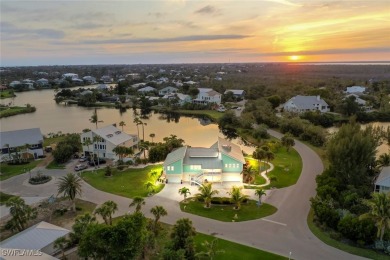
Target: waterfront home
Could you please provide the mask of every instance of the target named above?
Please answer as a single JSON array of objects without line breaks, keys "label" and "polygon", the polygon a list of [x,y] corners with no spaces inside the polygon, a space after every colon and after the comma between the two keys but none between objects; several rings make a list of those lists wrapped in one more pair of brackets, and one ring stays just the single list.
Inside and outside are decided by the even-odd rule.
[{"label": "waterfront home", "polygon": [[174,87],[169,86],[164,88],[160,90],[159,91],[159,95],[162,96],[174,93],[177,93],[178,91],[178,89]]},{"label": "waterfront home", "polygon": [[36,82],[36,84],[42,87],[50,85],[49,84],[49,80],[44,78],[40,78],[42,79],[38,79]]},{"label": "waterfront home", "polygon": [[198,88],[199,92],[196,98],[196,99],[193,100],[194,103],[206,104],[210,103],[214,103],[218,105],[221,103],[221,97],[222,95],[216,91],[210,88]]},{"label": "waterfront home", "polygon": [[184,94],[180,93],[177,93],[173,94],[168,94],[163,96],[162,99],[178,99],[179,106],[180,105],[184,105],[186,103],[190,103],[192,100],[191,96]]},{"label": "waterfront home", "polygon": [[163,175],[166,179],[168,183],[175,183],[188,182],[198,184],[205,182],[242,182],[242,173],[245,162],[241,149],[239,146],[219,137],[217,142],[209,148],[184,146],[175,150],[168,154],[163,166]]},{"label": "waterfront home", "polygon": [[12,88],[13,88],[18,85],[23,84],[19,81],[13,81],[8,85]]},{"label": "waterfront home", "polygon": [[[82,133],[80,137],[82,145],[83,152],[85,156],[89,156],[93,154],[102,158],[113,159],[115,160],[120,158],[113,152],[114,147],[120,146],[131,147],[131,148],[135,147],[138,143],[138,139],[137,135],[131,135],[123,132],[119,129],[113,125],[109,125],[104,127],[92,130],[88,132]],[[84,145],[88,138],[94,144],[88,145]],[[97,139],[99,140],[95,141],[94,142],[94,138]],[[99,137],[100,138],[95,138],[95,136]]]},{"label": "waterfront home", "polygon": [[86,84],[95,84],[96,82],[96,78],[92,76],[85,76],[84,75],[83,80]]},{"label": "waterfront home", "polygon": [[329,112],[330,110],[329,105],[319,96],[302,96],[298,95],[294,97],[293,97],[289,100],[283,105],[284,111],[293,112],[299,113],[308,111],[312,111]]},{"label": "waterfront home", "polygon": [[246,94],[245,90],[229,89],[225,91],[224,94],[227,94],[228,92],[232,92],[235,97],[240,98],[244,98],[245,96],[245,92]]},{"label": "waterfront home", "polygon": [[29,154],[36,159],[43,154],[43,137],[40,128],[33,128],[29,129],[26,129],[10,131],[0,132],[0,142],[2,154],[1,160],[5,160],[9,159],[9,154],[13,155],[17,152],[22,152],[26,157],[26,153]]},{"label": "waterfront home", "polygon": [[[53,255],[59,251],[59,249],[55,248],[54,245],[55,240],[61,237],[65,237],[71,232],[64,228],[43,221],[1,242],[0,246],[2,249],[7,248],[18,249],[33,250],[40,251],[44,253],[49,255]],[[43,258],[46,259],[53,259],[51,258]],[[18,258],[11,258],[14,259],[20,259]],[[25,258],[29,260],[29,257]]]},{"label": "waterfront home", "polygon": [[380,192],[389,193],[390,191],[390,166],[386,166],[388,167],[383,167],[378,177],[375,182],[375,192]]}]

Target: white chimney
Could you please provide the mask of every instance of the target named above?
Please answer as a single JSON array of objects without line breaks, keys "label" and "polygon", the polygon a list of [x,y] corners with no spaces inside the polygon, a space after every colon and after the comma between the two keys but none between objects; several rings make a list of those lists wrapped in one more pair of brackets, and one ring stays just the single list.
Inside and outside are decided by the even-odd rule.
[{"label": "white chimney", "polygon": [[317,98],[318,101],[320,101],[320,95],[318,95]]}]

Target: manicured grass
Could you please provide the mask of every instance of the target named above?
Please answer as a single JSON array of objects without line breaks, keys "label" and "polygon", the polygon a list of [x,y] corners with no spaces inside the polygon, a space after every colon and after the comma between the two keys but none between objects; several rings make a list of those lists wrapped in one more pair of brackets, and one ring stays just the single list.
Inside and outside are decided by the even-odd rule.
[{"label": "manicured grass", "polygon": [[50,146],[50,145],[59,143],[59,142],[64,140],[66,137],[66,135],[59,135],[61,136],[54,137],[50,137],[44,138],[43,146],[46,147],[46,146]]},{"label": "manicured grass", "polygon": [[0,118],[12,116],[20,114],[35,112],[36,110],[36,108],[34,107],[20,107],[14,106],[16,107],[10,107],[6,109],[1,109],[0,112]]},{"label": "manicured grass", "polygon": [[288,153],[285,147],[281,147],[277,153],[275,153],[275,159],[270,162],[276,167],[272,171],[268,173],[268,177],[271,179],[272,175],[276,177],[276,180],[274,181],[271,180],[271,184],[266,187],[274,187],[278,188],[287,187],[295,184],[298,180],[302,170],[302,160],[299,154],[295,149],[291,148]]},{"label": "manicured grass", "polygon": [[[103,191],[126,197],[131,198],[138,196],[146,197],[149,194],[145,187],[145,183],[149,181],[153,183],[157,180],[158,176],[151,178],[149,175],[150,172],[155,171],[159,174],[162,169],[162,165],[154,165],[139,169],[128,169],[123,171],[119,171],[115,169],[112,169],[113,175],[112,177],[108,177],[104,176],[105,171],[104,168],[96,171],[86,171],[81,173],[82,178],[91,185],[96,188]],[[156,184],[155,192],[157,193],[162,190],[165,184]]]},{"label": "manicured grass", "polygon": [[[224,252],[216,255],[213,259],[216,260],[234,260],[239,259],[252,260],[269,260],[284,259],[288,259],[282,256],[251,247],[239,244],[226,240],[218,238],[217,245],[217,250],[223,250]],[[198,252],[204,251],[206,249],[202,245],[203,242],[207,240],[209,242],[213,241],[216,238],[212,236],[200,233],[197,233],[194,239],[197,251]]]},{"label": "manicured grass", "polygon": [[2,205],[9,199],[13,197],[17,197],[16,196],[8,194],[1,192],[0,193],[0,205]]},{"label": "manicured grass", "polygon": [[307,221],[309,228],[314,235],[323,242],[328,245],[344,251],[352,254],[364,257],[371,259],[380,260],[384,260],[389,259],[389,256],[375,252],[375,251],[368,249],[355,247],[341,242],[331,238],[329,233],[323,231],[318,227],[317,227],[313,221],[314,215],[314,211],[311,209],[308,216]]},{"label": "manicured grass", "polygon": [[80,199],[76,199],[76,210],[75,214],[73,211],[68,211],[62,215],[54,215],[49,222],[55,225],[56,225],[68,228],[74,223],[76,217],[80,215],[83,215],[87,213],[92,213],[96,207],[96,204],[91,202],[82,200]]},{"label": "manicured grass", "polygon": [[[258,185],[265,184],[266,182],[266,181],[259,173],[271,167],[267,164],[265,164],[262,162],[259,163],[259,161],[250,157],[245,157],[245,160],[248,161],[249,166],[253,166],[251,167],[258,173],[255,175],[255,179],[253,183],[250,184],[253,184]],[[258,168],[261,167],[261,170]]]},{"label": "manicured grass", "polygon": [[9,165],[6,163],[1,163],[0,166],[0,170],[1,174],[0,177],[0,181],[5,180],[14,176],[28,172],[28,170],[31,170],[35,168],[41,161],[39,160],[34,160],[36,161],[32,161],[27,164],[17,165]]},{"label": "manicured grass", "polygon": [[187,199],[188,203],[181,202],[180,205],[181,210],[188,213],[205,217],[221,221],[228,222],[232,222],[233,219],[234,221],[234,217],[237,213],[237,219],[235,219],[235,222],[239,222],[244,221],[262,218],[273,214],[278,210],[271,205],[264,203],[259,207],[256,205],[257,201],[249,200],[246,204],[242,203],[240,210],[234,210],[234,205],[212,205],[211,208],[205,208],[203,202],[198,202],[195,198],[191,198]]},{"label": "manicured grass", "polygon": [[0,92],[0,98],[2,99],[15,97],[16,96],[12,90],[4,90]]},{"label": "manicured grass", "polygon": [[46,169],[65,169],[65,165],[61,164],[59,164],[53,160],[53,161],[50,162],[46,167]]},{"label": "manicured grass", "polygon": [[215,121],[217,121],[222,117],[224,113],[213,110],[178,110],[174,112],[176,112],[181,114],[190,115],[204,115]]}]

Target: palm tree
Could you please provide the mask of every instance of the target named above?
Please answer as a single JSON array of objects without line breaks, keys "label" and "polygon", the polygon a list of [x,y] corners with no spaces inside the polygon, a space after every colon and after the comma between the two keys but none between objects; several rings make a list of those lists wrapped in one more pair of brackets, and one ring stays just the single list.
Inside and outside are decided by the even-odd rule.
[{"label": "palm tree", "polygon": [[84,142],[82,144],[83,146],[87,146],[88,150],[89,154],[90,152],[90,145],[94,144],[93,143],[90,138],[86,138]]},{"label": "palm tree", "polygon": [[145,205],[145,201],[144,198],[137,196],[135,197],[134,197],[132,202],[130,203],[129,207],[136,206],[135,212],[140,212],[141,210],[142,205]]},{"label": "palm tree", "polygon": [[62,254],[61,260],[62,259],[66,259],[65,254],[65,249],[67,246],[69,242],[64,236],[57,238],[54,242],[54,248],[56,249],[60,249]]},{"label": "palm tree", "polygon": [[168,214],[164,207],[160,206],[156,206],[152,208],[150,212],[155,216],[154,225],[154,230],[156,236],[158,232],[159,219],[162,217],[167,215]]},{"label": "palm tree", "polygon": [[155,136],[155,135],[156,134],[152,133],[148,136],[151,137],[152,141],[153,144],[154,141],[153,140]]},{"label": "palm tree", "polygon": [[138,141],[140,139],[139,136],[139,126],[138,128],[140,120],[138,117],[135,117],[133,121],[134,124],[135,122],[137,129],[137,133]]},{"label": "palm tree", "polygon": [[211,204],[211,200],[213,196],[219,193],[217,190],[212,190],[212,183],[210,183],[206,184],[200,185],[198,189],[200,193],[196,194],[196,197],[199,199],[204,200],[206,209],[207,208],[210,208]]},{"label": "palm tree", "polygon": [[231,196],[231,201],[236,204],[235,209],[238,210],[240,209],[241,205],[242,202],[250,196],[246,195],[245,195],[241,192],[242,188],[243,187],[239,187],[233,186],[230,192],[226,192]]},{"label": "palm tree", "polygon": [[97,128],[98,121],[99,123],[97,112],[97,110],[96,107],[90,119],[89,120],[90,122],[95,124],[96,126],[96,130],[98,127]]},{"label": "palm tree", "polygon": [[223,250],[217,250],[217,246],[218,238],[216,238],[211,241],[212,242],[207,241],[207,240],[201,243],[202,247],[206,250],[200,252],[195,255],[196,256],[201,258],[204,257],[211,260],[218,254],[225,253],[225,251]]},{"label": "palm tree", "polygon": [[266,195],[266,193],[264,189],[259,188],[255,190],[255,195],[259,197],[259,207],[262,203],[262,199],[261,201],[263,195],[267,196]]},{"label": "palm tree", "polygon": [[155,192],[155,186],[151,181],[147,181],[149,182],[146,182],[144,186],[145,186],[145,188],[149,191],[149,195],[150,194]]},{"label": "palm tree", "polygon": [[385,154],[381,154],[378,159],[377,162],[378,166],[382,168],[383,167],[390,166],[390,154],[386,153]]},{"label": "palm tree", "polygon": [[130,147],[120,146],[116,146],[112,151],[118,156],[120,160],[124,160],[122,159],[128,155],[132,155],[134,153],[132,148]]},{"label": "palm tree", "polygon": [[126,123],[124,121],[120,121],[122,122],[119,122],[119,126],[121,126],[122,128],[122,133],[123,131],[123,127],[126,126]]},{"label": "palm tree", "polygon": [[7,226],[8,224],[10,226],[12,230],[17,230],[20,232],[24,230],[29,220],[35,219],[37,215],[37,210],[25,204],[25,202],[22,198],[18,197],[13,197],[11,198],[5,202],[5,206],[10,208],[9,209],[10,214],[13,218],[7,222]]},{"label": "palm tree", "polygon": [[257,174],[256,169],[255,169],[251,166],[247,167],[244,171],[244,172],[246,176],[246,182],[248,183],[252,183],[255,178],[256,172]]},{"label": "palm tree", "polygon": [[[99,146],[98,142],[100,142],[101,138],[100,136],[96,135],[93,136],[94,149],[95,147],[98,148],[93,150],[97,150],[97,157],[98,167],[100,166],[99,153]],[[94,157],[94,165],[96,168],[96,161]]]},{"label": "palm tree", "polygon": [[96,209],[95,210],[94,214],[97,214],[101,216],[107,225],[112,225],[112,215],[118,210],[118,206],[115,202],[111,201],[105,201],[101,206]]},{"label": "palm tree", "polygon": [[191,194],[190,189],[186,187],[182,187],[179,191],[178,190],[179,194],[184,196],[184,201],[186,201],[187,195],[187,194]]},{"label": "palm tree", "polygon": [[384,193],[373,193],[371,200],[363,200],[364,204],[370,208],[370,212],[364,214],[360,216],[361,219],[368,218],[373,220],[378,230],[377,237],[383,242],[383,237],[385,233],[386,229],[390,230],[390,193]]},{"label": "palm tree", "polygon": [[69,173],[65,176],[60,178],[58,184],[57,182],[58,188],[58,194],[59,194],[63,193],[65,197],[66,196],[72,201],[73,205],[73,211],[76,212],[76,208],[75,201],[76,196],[79,195],[81,196],[82,192],[82,180],[76,175],[72,173]]},{"label": "palm tree", "polygon": [[265,150],[261,148],[257,148],[253,153],[253,155],[252,155],[254,159],[258,160],[259,168],[259,173],[261,172],[260,161],[266,158],[267,154],[267,150],[266,152]]},{"label": "palm tree", "polygon": [[76,217],[75,223],[74,223],[72,227],[72,231],[70,234],[70,240],[73,241],[71,242],[76,244],[78,243],[90,224],[96,223],[96,219],[95,216],[91,215],[90,213],[86,213],[86,214]]}]

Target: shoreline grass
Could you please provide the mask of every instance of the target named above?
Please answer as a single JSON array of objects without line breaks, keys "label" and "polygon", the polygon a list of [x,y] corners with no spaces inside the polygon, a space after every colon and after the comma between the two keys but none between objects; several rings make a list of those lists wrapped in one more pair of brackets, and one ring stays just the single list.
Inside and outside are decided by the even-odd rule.
[{"label": "shoreline grass", "polygon": [[36,111],[36,108],[32,106],[30,107],[21,107],[15,106],[13,107],[2,107],[0,111],[0,118],[8,117],[13,116],[20,114],[31,113]]}]

